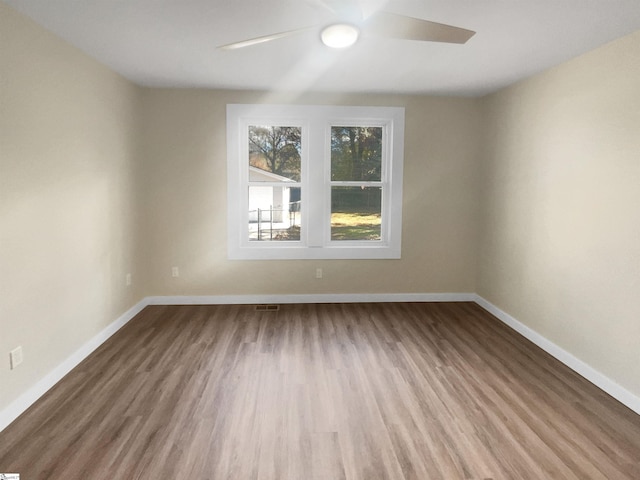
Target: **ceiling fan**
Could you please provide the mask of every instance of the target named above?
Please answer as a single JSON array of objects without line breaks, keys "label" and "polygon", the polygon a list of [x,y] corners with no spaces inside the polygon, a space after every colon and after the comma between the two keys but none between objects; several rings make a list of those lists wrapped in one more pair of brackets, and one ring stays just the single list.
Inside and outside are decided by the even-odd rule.
[{"label": "ceiling fan", "polygon": [[[356,0],[313,0],[314,3],[330,10],[338,17],[338,21],[324,26],[320,30],[320,36],[323,43],[329,47],[338,48],[344,48],[353,45],[358,39],[360,34],[408,40],[462,44],[466,43],[476,32],[444,24],[383,11],[376,11],[368,15],[364,15]],[[238,49],[297,35],[312,29],[319,29],[319,25],[270,34],[218,46],[219,49],[228,50]]]}]

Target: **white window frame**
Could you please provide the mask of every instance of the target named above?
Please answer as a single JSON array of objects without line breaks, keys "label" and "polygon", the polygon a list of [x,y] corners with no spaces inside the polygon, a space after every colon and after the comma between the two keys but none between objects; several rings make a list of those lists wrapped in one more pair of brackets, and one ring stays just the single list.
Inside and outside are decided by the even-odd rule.
[{"label": "white window frame", "polygon": [[[401,255],[402,211],[402,186],[404,143],[404,107],[372,107],[228,104],[227,109],[227,172],[228,258],[236,259],[399,259]],[[301,180],[295,184],[301,187],[301,237],[299,241],[250,241],[248,234],[249,217],[248,204],[248,129],[250,125],[299,126],[302,131],[301,166]],[[382,176],[380,182],[331,182],[331,126],[383,126]],[[364,183],[382,187],[381,240],[331,240],[331,186]],[[266,187],[271,182],[260,182]]]}]

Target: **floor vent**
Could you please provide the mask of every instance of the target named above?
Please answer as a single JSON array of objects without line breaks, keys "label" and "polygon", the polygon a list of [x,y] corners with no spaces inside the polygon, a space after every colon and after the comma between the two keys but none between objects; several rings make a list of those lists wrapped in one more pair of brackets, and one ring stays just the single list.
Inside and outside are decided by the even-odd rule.
[{"label": "floor vent", "polygon": [[256,305],[255,308],[256,311],[278,311],[280,306],[278,305],[270,304],[267,304],[263,305]]}]

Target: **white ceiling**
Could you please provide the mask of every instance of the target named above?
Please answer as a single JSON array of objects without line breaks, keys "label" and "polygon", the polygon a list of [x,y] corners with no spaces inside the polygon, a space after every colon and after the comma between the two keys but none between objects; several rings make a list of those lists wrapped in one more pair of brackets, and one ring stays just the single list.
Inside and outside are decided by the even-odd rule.
[{"label": "white ceiling", "polygon": [[[384,92],[479,95],[491,92],[640,29],[640,0],[360,0],[364,13],[378,9],[466,28],[477,32],[466,45],[458,45],[365,37],[348,50],[330,50],[319,42],[319,28],[339,19],[319,0],[2,0],[139,85],[154,86],[358,92]],[[216,46],[254,37],[309,26],[318,26],[302,34],[238,50],[220,51]]]}]

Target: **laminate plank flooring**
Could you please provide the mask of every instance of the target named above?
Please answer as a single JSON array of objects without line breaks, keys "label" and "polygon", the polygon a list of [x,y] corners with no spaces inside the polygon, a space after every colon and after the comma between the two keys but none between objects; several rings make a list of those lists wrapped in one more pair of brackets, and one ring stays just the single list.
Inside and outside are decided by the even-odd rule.
[{"label": "laminate plank flooring", "polygon": [[391,303],[387,304],[326,304],[282,305],[279,311],[256,311],[253,306],[152,306],[144,310],[71,372],[0,435],[0,472],[19,472],[24,479],[100,480],[105,479],[351,480],[562,479],[640,479],[640,417],[524,339],[473,303]]}]

